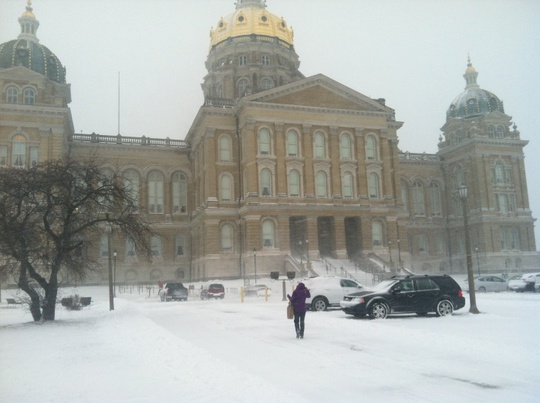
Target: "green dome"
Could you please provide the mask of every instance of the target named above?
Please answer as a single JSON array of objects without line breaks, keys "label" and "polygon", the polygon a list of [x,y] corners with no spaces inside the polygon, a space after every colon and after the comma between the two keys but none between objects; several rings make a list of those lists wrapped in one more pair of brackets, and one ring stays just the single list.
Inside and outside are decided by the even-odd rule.
[{"label": "green dome", "polygon": [[43,75],[56,82],[61,83],[65,83],[65,69],[57,57],[46,47],[38,43],[24,39],[18,39],[9,41],[0,45],[0,68],[8,68],[18,66],[24,66],[31,70]]},{"label": "green dome", "polygon": [[452,118],[465,118],[483,115],[496,111],[504,112],[503,102],[494,94],[486,90],[481,89],[476,82],[478,73],[472,66],[470,59],[464,77],[467,84],[464,92],[458,95],[452,102],[447,112],[447,119]]},{"label": "green dome", "polygon": [[21,32],[17,39],[0,44],[0,69],[22,66],[43,75],[52,80],[59,83],[65,83],[65,69],[57,57],[47,47],[40,44],[36,34],[39,23],[35,17],[29,0],[26,10],[19,19],[21,27]]}]

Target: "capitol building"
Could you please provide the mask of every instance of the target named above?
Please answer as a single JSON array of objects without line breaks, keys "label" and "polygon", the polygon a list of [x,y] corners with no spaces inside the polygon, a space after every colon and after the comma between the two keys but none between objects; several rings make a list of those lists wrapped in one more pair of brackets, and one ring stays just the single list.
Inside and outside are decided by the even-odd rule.
[{"label": "capitol building", "polygon": [[[146,214],[154,229],[151,258],[137,256],[132,240],[113,236],[118,282],[143,283],[171,280],[188,282],[252,277],[255,271],[268,278],[271,272],[315,275],[314,262],[329,259],[353,264],[364,272],[395,271],[405,268],[416,273],[465,274],[466,258],[463,205],[467,208],[468,226],[475,262],[483,273],[518,272],[538,265],[534,229],[534,219],[530,208],[524,162],[524,141],[498,95],[480,87],[479,72],[469,59],[464,65],[464,88],[456,88],[456,98],[450,99],[436,153],[410,153],[398,148],[400,122],[384,99],[373,99],[322,74],[303,76],[289,21],[272,13],[263,0],[231,0],[231,14],[217,17],[211,33],[202,86],[204,101],[183,140],[76,132],[69,105],[72,99],[68,73],[61,62],[62,49],[50,50],[38,40],[38,22],[30,1],[19,19],[21,32],[0,46],[0,166],[29,167],[50,159],[98,157],[104,171],[119,169],[139,199],[139,209]],[[107,279],[108,234],[104,231],[101,241],[91,245],[90,251],[103,260],[103,278]],[[459,188],[464,185],[469,189],[466,205],[459,196]],[[202,77],[182,77],[197,81]]]}]

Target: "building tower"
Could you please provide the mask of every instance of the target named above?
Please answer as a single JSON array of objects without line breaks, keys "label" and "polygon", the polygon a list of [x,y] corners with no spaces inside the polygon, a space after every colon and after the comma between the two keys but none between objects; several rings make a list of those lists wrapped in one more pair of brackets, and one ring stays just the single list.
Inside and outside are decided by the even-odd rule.
[{"label": "building tower", "polygon": [[68,152],[68,138],[73,132],[73,124],[70,110],[67,105],[71,102],[70,85],[65,82],[66,71],[56,55],[45,46],[40,44],[36,34],[39,24],[33,12],[31,1],[29,0],[24,13],[19,19],[21,31],[17,39],[0,44],[0,87],[2,94],[0,101],[0,166],[13,166],[28,167],[45,160],[60,158]]},{"label": "building tower", "polygon": [[503,103],[495,94],[481,88],[477,83],[478,74],[469,59],[464,76],[466,83],[465,90],[454,99],[447,111],[446,124],[441,128],[444,137],[439,144],[438,154],[442,161],[442,170],[445,177],[449,232],[449,241],[460,269],[464,266],[464,250],[461,206],[457,194],[458,187],[463,184],[467,185],[469,190],[468,204],[469,208],[471,245],[477,259],[480,271],[484,270],[511,271],[536,266],[536,248],[533,229],[534,221],[529,205],[523,149],[529,142],[521,139],[516,125],[511,122],[511,116],[505,114]]}]

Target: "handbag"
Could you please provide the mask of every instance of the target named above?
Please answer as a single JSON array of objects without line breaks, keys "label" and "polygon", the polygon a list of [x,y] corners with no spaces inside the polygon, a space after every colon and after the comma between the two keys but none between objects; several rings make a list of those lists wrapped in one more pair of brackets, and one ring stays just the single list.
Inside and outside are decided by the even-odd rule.
[{"label": "handbag", "polygon": [[294,315],[294,309],[292,303],[289,302],[288,306],[287,307],[287,319],[293,319]]}]

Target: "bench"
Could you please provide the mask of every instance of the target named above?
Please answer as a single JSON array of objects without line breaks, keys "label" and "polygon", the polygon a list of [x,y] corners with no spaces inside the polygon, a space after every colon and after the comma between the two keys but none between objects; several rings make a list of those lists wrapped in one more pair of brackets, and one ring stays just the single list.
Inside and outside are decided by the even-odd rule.
[{"label": "bench", "polygon": [[73,309],[77,310],[83,307],[89,306],[91,303],[91,297],[80,297],[79,296],[78,301],[74,301],[74,297],[66,297],[61,299],[61,305],[69,309]]},{"label": "bench", "polygon": [[85,306],[89,306],[91,303],[91,297],[81,297],[79,301],[79,302],[83,307]]},{"label": "bench", "polygon": [[8,305],[17,305],[21,304],[21,302],[17,302],[15,299],[11,298],[7,298],[6,300]]}]

